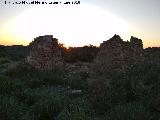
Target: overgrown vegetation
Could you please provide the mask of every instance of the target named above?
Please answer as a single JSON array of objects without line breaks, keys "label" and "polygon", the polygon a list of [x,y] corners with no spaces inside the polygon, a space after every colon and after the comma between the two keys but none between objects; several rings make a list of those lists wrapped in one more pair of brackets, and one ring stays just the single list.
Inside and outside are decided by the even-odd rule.
[{"label": "overgrown vegetation", "polygon": [[0,58],[7,58],[11,60],[15,60],[16,61],[24,58],[29,52],[29,47],[27,46],[16,45],[14,46],[1,46],[0,44]]},{"label": "overgrown vegetation", "polygon": [[[2,56],[0,60],[0,120],[159,120],[160,118],[160,86],[160,60],[157,48],[155,53],[152,48],[145,50],[145,62],[134,65],[126,66],[125,70],[123,74],[119,76],[113,73],[108,75],[100,76],[96,78],[98,80],[91,80],[90,84],[87,79],[92,79],[91,76],[87,76],[84,72],[72,74],[69,78],[66,79],[66,73],[65,69],[61,70],[47,71],[43,71],[37,70],[26,64],[25,64],[19,59],[22,62],[16,62],[15,64],[15,59],[11,59],[8,55]],[[67,58],[71,60],[69,61],[75,62],[73,59]]]},{"label": "overgrown vegetation", "polygon": [[94,57],[96,56],[99,50],[99,47],[93,46],[94,45],[90,45],[86,46],[88,45],[81,47],[70,47],[67,49],[62,45],[64,44],[61,44],[59,45],[62,51],[62,55],[65,61],[70,63],[82,61],[83,62],[93,62]]}]

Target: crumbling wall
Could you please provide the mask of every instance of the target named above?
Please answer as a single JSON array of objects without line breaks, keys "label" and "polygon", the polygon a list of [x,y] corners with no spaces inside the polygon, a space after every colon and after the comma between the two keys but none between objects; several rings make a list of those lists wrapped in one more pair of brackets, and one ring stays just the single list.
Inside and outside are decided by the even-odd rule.
[{"label": "crumbling wall", "polygon": [[113,70],[117,72],[122,72],[125,66],[130,64],[134,64],[143,61],[143,45],[142,40],[134,37],[131,37],[130,42],[128,41],[123,41],[119,35],[114,35],[113,37],[108,40],[103,42],[100,46],[100,51],[94,61],[95,65],[96,72],[102,74],[106,72],[113,71]]},{"label": "crumbling wall", "polygon": [[40,36],[35,38],[34,41],[31,42],[29,46],[30,48],[30,53],[28,57],[27,55],[26,62],[28,63],[35,68],[43,70],[51,70],[55,68],[57,66],[63,65],[63,60],[61,55],[61,51],[58,45],[58,40],[51,35],[47,35],[43,36]]}]

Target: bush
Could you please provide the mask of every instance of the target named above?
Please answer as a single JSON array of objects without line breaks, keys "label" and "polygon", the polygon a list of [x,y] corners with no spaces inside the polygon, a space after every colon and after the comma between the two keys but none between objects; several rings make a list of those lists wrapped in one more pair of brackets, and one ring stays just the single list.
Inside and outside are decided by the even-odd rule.
[{"label": "bush", "polygon": [[0,94],[12,94],[16,92],[14,91],[19,91],[17,90],[21,91],[23,91],[21,90],[26,88],[25,82],[18,80],[12,80],[9,78],[5,76],[0,76]]},{"label": "bush", "polygon": [[123,85],[126,90],[127,94],[126,98],[127,100],[127,101],[131,102],[136,100],[137,101],[141,101],[145,102],[146,100],[146,102],[150,99],[151,95],[151,91],[150,87],[151,83],[150,85],[146,84],[147,80],[143,78],[151,76],[147,73],[148,69],[149,66],[147,66],[144,64],[136,64],[138,65],[134,65],[126,67],[124,74],[124,85]]},{"label": "bush", "polygon": [[26,64],[21,62],[22,63],[18,63],[12,67],[9,67],[5,74],[6,75],[12,78],[21,78],[21,79],[30,77],[30,74],[32,74],[34,70],[30,65]]},{"label": "bush", "polygon": [[50,87],[46,88],[48,87],[43,87],[45,88],[30,89],[26,89],[24,92],[25,97],[24,102],[30,106],[31,106],[40,100],[44,98],[48,98],[49,97],[54,96],[60,93],[58,90],[58,89]]},{"label": "bush", "polygon": [[113,91],[111,91],[110,87],[107,86],[105,81],[101,80],[97,81],[94,81],[89,87],[88,99],[89,99],[93,106],[97,113],[98,112],[100,114],[102,114],[109,110],[113,105],[112,102],[114,95],[113,96]]},{"label": "bush", "polygon": [[10,96],[2,96],[1,94],[0,99],[0,119],[3,120],[25,120],[23,119],[27,118],[27,112],[28,108],[26,107],[21,103],[14,97]]},{"label": "bush", "polygon": [[112,79],[110,80],[106,78],[106,79],[103,78],[102,80],[100,79],[93,82],[92,83],[89,87],[89,98],[94,107],[97,111],[98,113],[102,114],[106,112],[115,106],[120,104],[124,104],[130,102],[136,101],[143,102],[143,104],[147,105],[150,100],[150,89],[142,84],[140,80],[132,86],[132,81],[128,80],[114,80]]},{"label": "bush", "polygon": [[[32,92],[34,93],[31,93],[33,96],[31,96],[30,100],[34,100],[32,104],[30,112],[30,116],[32,116],[32,119],[35,120],[49,120],[53,119],[58,115],[60,111],[62,111],[64,107],[70,103],[70,99],[66,95],[58,93],[58,90],[57,93],[52,91],[53,92],[49,91],[47,93],[47,89],[46,91],[44,90],[45,91],[39,90],[42,92],[37,93],[37,96],[36,93],[36,91]],[[36,96],[34,96],[35,94]]]},{"label": "bush", "polygon": [[13,82],[6,77],[4,76],[0,76],[0,94],[6,94],[11,93],[14,89],[14,87]]},{"label": "bush", "polygon": [[6,58],[0,58],[0,65],[3,64],[10,63],[12,61]]},{"label": "bush", "polygon": [[4,94],[5,96],[5,94],[12,95],[19,97],[22,97],[20,95],[22,94],[25,89],[27,89],[27,87],[24,81],[18,80],[12,80],[9,78],[5,76],[0,76],[0,94]]},{"label": "bush", "polygon": [[101,78],[93,80],[89,87],[88,96],[95,109],[96,109],[99,114],[102,114],[109,110],[114,106],[118,104],[124,103],[126,102],[126,98],[127,92],[124,86],[124,85],[123,81],[119,80],[116,79],[116,80],[108,78],[102,77]]},{"label": "bush", "polygon": [[159,119],[155,117],[153,113],[148,112],[145,106],[141,103],[134,102],[132,103],[128,103],[121,105],[116,106],[109,112],[108,113],[106,117],[106,120],[155,120]]},{"label": "bush", "polygon": [[87,80],[85,79],[81,79],[83,78],[80,73],[75,73],[77,74],[71,74],[71,75],[68,79],[68,85],[72,87],[70,88],[77,89],[86,89],[88,85]]},{"label": "bush", "polygon": [[64,81],[64,76],[63,72],[59,73],[61,72],[47,72],[43,74],[44,76],[43,78],[41,75],[41,79],[43,79],[46,84],[50,86],[55,85],[61,85],[66,86],[67,85],[67,81],[65,79]]},{"label": "bush", "polygon": [[26,83],[28,86],[28,87],[32,89],[37,88],[45,87],[46,86],[46,82],[45,84],[44,80],[40,80],[35,78],[34,79],[30,78],[30,79],[26,81]]},{"label": "bush", "polygon": [[58,116],[56,119],[57,120],[94,120],[95,116],[95,114],[92,106],[91,105],[86,99],[82,98],[81,99],[77,99],[75,100],[70,104],[66,107],[65,108]]},{"label": "bush", "polygon": [[17,79],[25,80],[27,85],[32,88],[37,88],[48,85],[50,86],[55,85],[66,85],[67,83],[68,82],[64,80],[64,72],[62,71],[45,71],[37,70],[26,64],[20,63],[20,64],[10,69],[6,72],[6,75],[12,78]]},{"label": "bush", "polygon": [[30,78],[28,78],[27,83],[27,85],[31,88],[38,88],[46,86],[55,86],[60,85],[65,86],[67,85],[67,81],[64,80],[64,78],[63,74],[48,72],[36,71],[38,72],[34,71],[36,72],[32,72],[34,73],[30,75]]}]

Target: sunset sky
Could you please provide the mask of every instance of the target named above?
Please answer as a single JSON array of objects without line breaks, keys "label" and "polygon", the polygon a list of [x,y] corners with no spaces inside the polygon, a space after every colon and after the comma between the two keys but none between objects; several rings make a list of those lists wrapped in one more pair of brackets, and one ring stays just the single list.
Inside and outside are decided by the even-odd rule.
[{"label": "sunset sky", "polygon": [[[19,5],[11,4],[17,1],[24,1],[22,0],[6,0],[7,4],[5,4],[5,0],[0,0],[0,45],[20,45],[18,44],[28,45],[35,37],[45,35],[53,35],[53,37],[58,38],[59,42],[63,43],[67,46],[81,46],[90,44],[99,46],[99,44],[106,40],[110,38],[115,34],[119,34],[123,40],[129,40],[131,35],[139,38],[143,40],[144,47],[160,47],[160,0],[80,0],[80,4],[72,4],[68,5],[64,4],[52,5]],[[73,2],[70,0],[40,0],[38,1],[55,2]],[[34,0],[26,0],[26,2],[30,2]]]}]

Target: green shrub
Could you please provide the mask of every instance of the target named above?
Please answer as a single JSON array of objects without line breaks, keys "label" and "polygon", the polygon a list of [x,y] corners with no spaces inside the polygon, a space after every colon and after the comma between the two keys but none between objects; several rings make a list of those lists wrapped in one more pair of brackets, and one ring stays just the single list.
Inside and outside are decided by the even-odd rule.
[{"label": "green shrub", "polygon": [[11,93],[11,95],[15,96],[19,101],[23,102],[25,99],[25,91],[29,89],[27,85],[25,84],[27,83],[21,80],[13,80],[14,84],[14,89]]},{"label": "green shrub", "polygon": [[14,87],[13,82],[6,77],[2,76],[0,76],[0,94],[4,94],[11,93],[14,89]]},{"label": "green shrub", "polygon": [[72,74],[68,79],[68,85],[72,87],[70,88],[77,89],[86,89],[88,85],[87,80],[86,79],[82,79],[81,74],[79,73],[75,73],[77,74]]},{"label": "green shrub", "polygon": [[44,80],[40,80],[35,78],[34,79],[30,79],[26,81],[27,86],[32,89],[36,88],[40,88],[46,86],[46,82],[45,84]]},{"label": "green shrub", "polygon": [[0,66],[1,64],[10,63],[12,61],[6,58],[0,58]]},{"label": "green shrub", "polygon": [[30,77],[30,74],[32,74],[34,70],[30,65],[26,64],[21,62],[22,63],[18,63],[14,66],[12,67],[8,67],[10,68],[6,71],[5,75],[6,75],[12,78],[21,78],[21,79]]},{"label": "green shrub", "polygon": [[[30,117],[31,115],[33,120],[51,120],[59,114],[59,112],[63,110],[65,106],[69,104],[70,102],[69,96],[68,98],[67,96],[57,93],[48,93],[48,94],[44,92],[45,93],[38,94],[43,96],[39,96],[39,100],[38,101],[38,96],[37,94],[37,99],[35,103],[31,106],[30,115]],[[35,99],[34,97],[36,96],[34,96],[33,99]]]},{"label": "green shrub", "polygon": [[38,72],[34,71],[36,72],[32,72],[34,73],[30,75],[30,79],[29,77],[27,81],[26,82],[26,84],[31,88],[38,88],[46,86],[55,86],[60,85],[65,86],[67,85],[67,81],[65,81],[63,75],[61,74],[49,72],[36,71]]},{"label": "green shrub", "polygon": [[82,99],[77,99],[75,100],[70,104],[66,107],[65,108],[58,116],[56,119],[57,120],[94,120],[95,116],[95,114],[93,108],[89,102],[85,99],[81,98]]},{"label": "green shrub", "polygon": [[128,65],[125,69],[124,76],[123,85],[126,90],[127,94],[126,98],[128,102],[131,102],[136,100],[137,101],[146,101],[146,102],[150,99],[151,95],[151,90],[149,86],[152,84],[148,85],[146,84],[147,80],[145,80],[145,78],[151,76],[147,73],[149,66],[145,65],[145,63],[142,64],[140,64],[129,66]]},{"label": "green shrub", "polygon": [[126,101],[126,93],[127,93],[122,83],[121,82],[123,81],[118,80],[114,80],[107,78],[101,78],[94,80],[93,78],[93,80],[89,86],[88,93],[88,97],[97,112],[97,113],[102,114],[103,114],[107,111],[109,110],[114,106],[121,103],[125,103]]},{"label": "green shrub", "polygon": [[0,120],[24,120],[26,117],[27,112],[28,108],[26,107],[21,103],[14,97],[10,96],[0,96]]},{"label": "green shrub", "polygon": [[54,92],[52,91],[53,92],[49,91],[49,88],[38,88],[36,89],[26,89],[24,92],[24,101],[23,102],[28,105],[30,106],[34,104],[43,98],[47,98],[45,97],[50,96],[54,95]]},{"label": "green shrub", "polygon": [[50,86],[55,85],[66,85],[67,83],[68,82],[64,80],[64,73],[63,71],[59,72],[61,71],[45,71],[37,70],[26,64],[22,63],[20,63],[20,64],[15,67],[14,67],[10,69],[6,72],[6,75],[12,78],[17,79],[25,80],[27,81],[26,83],[29,87],[34,88],[42,87],[42,86],[46,85]]},{"label": "green shrub", "polygon": [[158,119],[154,117],[153,114],[153,113],[148,112],[145,106],[141,103],[133,102],[135,103],[127,103],[122,105],[118,105],[111,109],[110,113],[109,111],[106,117],[106,120],[156,120]]},{"label": "green shrub", "polygon": [[41,79],[43,79],[46,85],[47,84],[48,86],[61,85],[66,86],[67,85],[67,81],[65,80],[64,79],[64,75],[62,71],[62,73],[56,72],[47,72],[43,74],[43,78],[41,75]]},{"label": "green shrub", "polygon": [[5,76],[0,76],[0,94],[8,94],[16,96],[16,94],[19,98],[21,96],[19,96],[26,88],[27,90],[27,87],[24,81],[20,80],[12,80],[9,78]]}]

